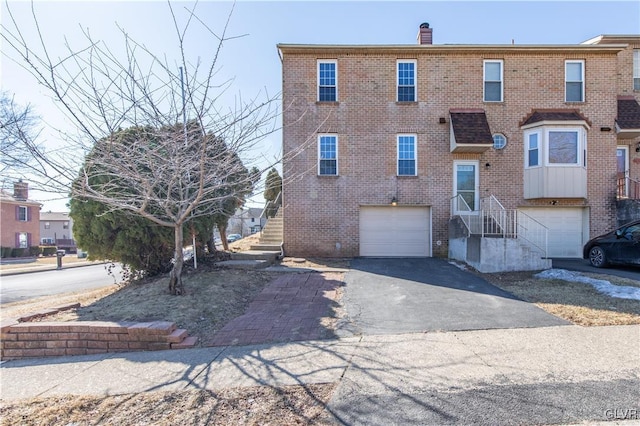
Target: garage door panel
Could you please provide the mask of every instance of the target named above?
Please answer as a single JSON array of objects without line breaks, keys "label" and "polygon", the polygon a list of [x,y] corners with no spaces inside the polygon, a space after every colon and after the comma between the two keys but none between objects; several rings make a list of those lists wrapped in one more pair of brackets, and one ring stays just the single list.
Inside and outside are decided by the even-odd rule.
[{"label": "garage door panel", "polygon": [[542,208],[538,209],[521,209],[524,213],[532,217],[544,225],[549,229],[548,234],[548,257],[564,257],[577,258],[582,257],[584,222],[583,216],[584,210],[581,208],[557,208],[549,209]]},{"label": "garage door panel", "polygon": [[423,207],[362,207],[360,211],[360,255],[375,257],[425,257],[430,255],[430,219],[429,208]]}]

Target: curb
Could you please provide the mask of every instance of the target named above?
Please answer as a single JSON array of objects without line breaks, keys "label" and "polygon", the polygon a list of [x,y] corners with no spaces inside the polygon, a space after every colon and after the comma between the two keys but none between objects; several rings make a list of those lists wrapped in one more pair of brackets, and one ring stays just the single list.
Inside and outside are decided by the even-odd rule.
[{"label": "curb", "polygon": [[[5,276],[9,276],[16,275],[39,272],[55,271],[58,270],[56,265],[41,265],[43,266],[26,267],[28,268],[18,269],[0,270],[0,277]],[[64,264],[64,262],[61,270],[72,268],[92,266],[97,265],[110,263],[109,262],[99,261],[101,262],[83,263],[76,263]]]}]

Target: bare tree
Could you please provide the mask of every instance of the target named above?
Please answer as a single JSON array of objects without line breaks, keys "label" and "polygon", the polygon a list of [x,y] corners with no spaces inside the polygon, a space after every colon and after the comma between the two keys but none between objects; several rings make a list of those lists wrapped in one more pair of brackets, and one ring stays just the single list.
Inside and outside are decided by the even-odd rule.
[{"label": "bare tree", "polygon": [[[119,27],[123,43],[119,51],[92,37],[88,30],[83,31],[85,45],[77,49],[66,43],[66,55],[53,58],[45,42],[47,38],[40,30],[33,2],[31,18],[40,42],[32,46],[23,34],[24,23],[19,24],[7,4],[8,24],[2,24],[2,38],[12,57],[34,76],[39,84],[47,88],[77,132],[77,137],[67,136],[66,143],[72,148],[64,153],[68,163],[76,153],[76,168],[59,167],[69,183],[71,197],[98,201],[113,210],[127,211],[173,229],[175,234],[175,263],[170,275],[169,287],[172,294],[182,294],[183,226],[197,216],[219,214],[226,199],[245,195],[252,178],[241,163],[250,162],[257,143],[274,130],[278,98],[263,93],[245,102],[239,101],[230,107],[223,105],[222,96],[231,86],[231,80],[216,81],[220,54],[224,44],[235,38],[227,34],[231,11],[222,32],[216,33],[197,17],[195,8],[175,10],[169,1],[167,7],[172,20],[178,47],[176,58],[172,62],[164,52],[153,52],[142,43],[132,39],[125,29]],[[200,52],[201,57],[190,61],[187,52],[187,39],[193,26],[203,27],[213,41],[209,52]]]},{"label": "bare tree", "polygon": [[25,169],[32,167],[41,149],[36,143],[39,134],[38,123],[38,118],[35,114],[30,105],[19,105],[11,95],[4,90],[0,95],[0,172],[5,176],[10,172],[19,172]]}]

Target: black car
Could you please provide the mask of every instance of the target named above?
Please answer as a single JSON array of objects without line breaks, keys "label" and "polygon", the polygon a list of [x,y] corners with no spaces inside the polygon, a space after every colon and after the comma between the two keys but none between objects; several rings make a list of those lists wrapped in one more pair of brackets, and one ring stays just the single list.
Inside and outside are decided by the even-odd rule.
[{"label": "black car", "polygon": [[640,265],[640,220],[636,220],[628,223],[611,232],[594,238],[587,242],[583,249],[583,258],[588,259],[593,266],[598,267],[603,267],[609,264],[619,264]]}]

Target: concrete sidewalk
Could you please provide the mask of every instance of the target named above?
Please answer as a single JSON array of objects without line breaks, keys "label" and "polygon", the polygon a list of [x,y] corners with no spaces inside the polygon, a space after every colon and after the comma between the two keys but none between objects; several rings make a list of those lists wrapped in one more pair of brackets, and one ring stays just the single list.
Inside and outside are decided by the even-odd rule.
[{"label": "concrete sidewalk", "polygon": [[170,390],[209,389],[262,385],[275,386],[318,383],[339,383],[329,406],[328,416],[337,424],[451,424],[480,423],[503,424],[552,424],[610,420],[606,410],[623,409],[640,419],[640,325],[587,328],[576,326],[422,333],[355,337],[336,340],[314,341],[234,347],[216,347],[175,351],[126,353],[3,362],[0,367],[1,400],[7,400],[68,394],[85,395],[108,395]]}]

